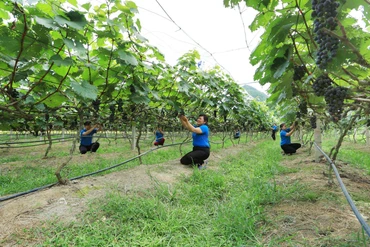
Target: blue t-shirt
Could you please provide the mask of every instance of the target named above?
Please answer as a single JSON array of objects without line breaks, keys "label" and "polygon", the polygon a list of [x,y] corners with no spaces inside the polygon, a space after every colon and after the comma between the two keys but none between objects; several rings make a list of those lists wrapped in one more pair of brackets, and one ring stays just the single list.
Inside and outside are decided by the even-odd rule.
[{"label": "blue t-shirt", "polygon": [[80,131],[80,133],[81,145],[86,146],[90,146],[92,144],[93,134],[97,133],[97,129],[93,129],[88,135],[84,136],[82,135],[88,130],[84,129]]},{"label": "blue t-shirt", "polygon": [[[193,132],[192,134],[193,142],[193,146],[196,147],[210,147],[208,138],[209,134],[209,129],[207,125],[202,125],[198,127],[202,130],[202,134],[197,134]],[[195,126],[193,127],[197,127],[199,126]]]},{"label": "blue t-shirt", "polygon": [[164,136],[161,132],[157,130],[155,133],[156,137],[156,141],[159,141],[164,138],[162,137]]},{"label": "blue t-shirt", "polygon": [[281,131],[280,134],[281,140],[280,145],[289,144],[291,143],[291,139],[290,136],[286,136],[287,133],[290,132],[290,128],[288,128],[286,129]]},{"label": "blue t-shirt", "polygon": [[275,133],[277,130],[277,126],[274,125],[272,128]]},{"label": "blue t-shirt", "polygon": [[240,135],[241,135],[239,131],[237,131],[234,136],[235,137],[240,137]]}]

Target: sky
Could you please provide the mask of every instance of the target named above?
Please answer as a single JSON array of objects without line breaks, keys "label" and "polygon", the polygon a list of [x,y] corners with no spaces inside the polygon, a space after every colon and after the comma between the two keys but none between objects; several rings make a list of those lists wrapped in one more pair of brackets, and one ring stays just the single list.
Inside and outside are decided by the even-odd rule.
[{"label": "sky", "polygon": [[166,62],[172,65],[176,64],[178,58],[191,50],[195,49],[200,53],[204,68],[211,68],[218,64],[223,71],[231,75],[235,82],[242,85],[246,84],[265,92],[268,86],[260,86],[253,78],[254,72],[256,68],[251,65],[249,61],[250,54],[256,47],[260,40],[259,36],[264,32],[261,30],[251,33],[248,27],[255,17],[256,13],[253,9],[240,5],[241,15],[237,7],[233,9],[225,8],[222,0],[132,0],[137,4],[139,11],[138,17],[142,26],[141,34],[149,40],[149,44],[157,47],[165,56]]}]

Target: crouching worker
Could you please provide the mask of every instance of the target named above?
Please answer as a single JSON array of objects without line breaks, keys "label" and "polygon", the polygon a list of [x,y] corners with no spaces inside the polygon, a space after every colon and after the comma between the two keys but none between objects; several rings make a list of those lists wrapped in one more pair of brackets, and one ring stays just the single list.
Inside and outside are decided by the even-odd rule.
[{"label": "crouching worker", "polygon": [[241,135],[240,130],[237,130],[234,135],[234,139],[239,139]]},{"label": "crouching worker", "polygon": [[205,168],[204,164],[206,159],[210,156],[210,147],[208,138],[209,134],[209,129],[207,125],[208,119],[207,115],[202,114],[198,116],[195,127],[192,125],[184,115],[180,115],[179,118],[183,126],[187,129],[192,132],[193,144],[193,150],[182,157],[180,161],[182,165],[196,165],[200,170]]},{"label": "crouching worker", "polygon": [[155,132],[156,139],[154,143],[155,146],[161,145],[163,146],[165,141],[164,134],[164,133],[161,127],[158,127],[156,131]]},{"label": "crouching worker", "polygon": [[90,121],[86,121],[84,124],[84,130],[83,128],[80,132],[80,137],[81,139],[79,149],[81,154],[84,154],[88,152],[88,151],[95,152],[97,151],[100,145],[98,142],[92,142],[94,134],[102,130],[102,126],[99,124],[92,126]]},{"label": "crouching worker", "polygon": [[284,123],[283,122],[280,126],[280,134],[281,140],[280,145],[284,152],[284,155],[291,155],[297,151],[301,146],[301,144],[299,143],[291,143],[291,136],[295,130],[296,127],[294,123],[290,128],[287,128],[286,124]]}]

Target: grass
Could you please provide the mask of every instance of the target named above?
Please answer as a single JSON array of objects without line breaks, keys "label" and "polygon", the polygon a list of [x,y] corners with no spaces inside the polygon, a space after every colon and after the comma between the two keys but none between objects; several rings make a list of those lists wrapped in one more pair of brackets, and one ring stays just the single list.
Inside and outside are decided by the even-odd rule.
[{"label": "grass", "polygon": [[[337,160],[338,160],[349,163],[355,167],[362,169],[366,172],[366,174],[370,175],[370,155],[369,148],[366,149],[366,144],[356,143],[350,142],[345,140],[342,144],[338,154]],[[335,146],[337,141],[333,138],[328,138],[323,141],[323,148],[326,153],[329,154],[331,148]]]},{"label": "grass", "polygon": [[[146,246],[273,246],[309,246],[292,241],[293,236],[286,236],[272,239],[268,245],[262,241],[268,220],[264,212],[267,205],[273,205],[285,200],[299,201],[314,203],[319,200],[337,200],[337,196],[310,190],[298,182],[291,184],[276,184],[275,176],[298,172],[299,170],[285,167],[280,164],[282,157],[279,145],[272,145],[270,140],[245,145],[245,151],[223,158],[215,171],[210,169],[202,171],[195,169],[192,175],[185,177],[172,187],[160,184],[155,188],[130,196],[122,195],[118,189],[112,191],[98,201],[92,201],[86,213],[80,215],[79,219],[66,225],[56,221],[47,223],[43,228],[35,228],[26,233],[32,239],[40,239],[38,246]],[[87,173],[111,165],[133,155],[129,147],[119,144],[115,145],[102,145],[101,156],[96,156],[94,162],[75,162],[68,166],[69,176]],[[178,146],[157,149],[142,158],[145,164],[158,164],[179,158]],[[13,173],[0,178],[19,181],[26,178],[26,174],[33,173],[47,177],[48,170],[44,168],[27,167],[28,172],[21,172],[21,168]],[[356,246],[361,236],[352,236],[353,242],[346,242],[328,237],[320,241],[327,246]],[[221,145],[214,144],[211,152],[223,152]],[[18,245],[28,245],[27,238],[20,238]],[[124,168],[115,168],[118,170],[137,165],[139,162],[131,162]],[[183,154],[191,149],[191,145],[184,145]],[[358,155],[357,150],[352,150],[351,154]],[[225,146],[229,147],[233,145],[229,141]],[[145,145],[151,147],[149,140]]]},{"label": "grass", "polygon": [[[43,159],[47,146],[22,148],[23,149],[11,149],[4,151],[0,160],[0,196],[18,193],[40,187],[48,184],[52,184],[57,182],[56,178],[54,174],[58,166],[62,164],[69,155],[72,141],[61,143],[57,143],[53,144],[47,159]],[[137,150],[132,150],[129,142],[124,139],[113,140],[112,138],[108,139],[100,138],[101,147],[96,154],[79,155],[78,150],[78,143],[72,159],[62,171],[61,176],[68,178],[72,178],[87,174],[122,163],[138,155]],[[163,163],[171,160],[178,159],[181,155],[179,150],[179,146],[170,146],[153,151],[142,157],[143,164],[149,165]],[[132,167],[139,165],[139,160],[136,159],[115,168],[98,174],[98,176],[104,174]],[[151,138],[148,138],[141,141],[141,154],[153,147]],[[186,143],[181,146],[182,155],[192,150],[191,143]],[[221,145],[213,145],[212,150],[216,152],[222,150]],[[231,142],[226,142],[225,146],[232,146]],[[216,135],[213,139],[218,140]],[[169,141],[165,144],[172,144]]]},{"label": "grass", "polygon": [[[265,204],[278,202],[284,195],[283,190],[278,190],[272,179],[275,174],[287,171],[275,162],[281,158],[280,154],[273,151],[270,144],[262,142],[251,150],[261,150],[261,155],[267,159],[260,159],[256,162],[256,155],[251,155],[247,152],[232,156],[221,163],[219,170],[195,171],[190,177],[186,177],[170,191],[167,186],[158,185],[155,190],[147,192],[140,196],[136,195],[131,197],[123,196],[118,192],[109,194],[99,202],[92,203],[90,209],[80,220],[67,226],[58,223],[42,233],[45,242],[40,246],[137,246],[241,246],[245,244],[249,246],[259,246],[259,234],[256,230],[256,224],[264,220],[263,208]],[[36,230],[36,234],[42,234]]]}]

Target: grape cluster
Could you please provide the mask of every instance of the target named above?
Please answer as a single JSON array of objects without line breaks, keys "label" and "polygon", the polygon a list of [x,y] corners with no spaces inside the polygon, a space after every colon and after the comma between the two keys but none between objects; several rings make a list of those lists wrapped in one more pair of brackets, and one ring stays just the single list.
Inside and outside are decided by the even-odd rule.
[{"label": "grape cluster", "polygon": [[50,117],[48,113],[46,113],[45,116],[45,121],[48,122]]},{"label": "grape cluster", "polygon": [[368,127],[370,127],[370,119],[368,119],[366,125]]},{"label": "grape cluster", "polygon": [[118,99],[117,103],[118,107],[118,111],[121,112],[123,112],[123,100],[122,99]]},{"label": "grape cluster", "polygon": [[109,107],[109,108],[111,112],[110,117],[109,115],[109,120],[111,123],[114,122],[115,110],[115,105],[113,104],[112,103]]},{"label": "grape cluster", "polygon": [[315,115],[311,117],[310,118],[310,122],[312,129],[316,129],[317,125],[316,126],[316,121],[317,119]]},{"label": "grape cluster", "polygon": [[318,43],[319,47],[317,55],[316,62],[319,68],[324,69],[328,66],[327,65],[336,55],[339,43],[339,40],[336,38],[323,31],[323,28],[333,31],[338,26],[335,19],[337,15],[337,8],[339,7],[339,3],[334,0],[312,0],[312,7],[313,11],[312,13],[312,17],[315,18],[314,23],[314,30],[315,36],[314,40]]},{"label": "grape cluster", "polygon": [[12,97],[11,98],[15,99],[19,97],[19,92],[15,89],[10,88],[10,89],[7,90],[8,95]]},{"label": "grape cluster", "polygon": [[299,105],[298,107],[299,107],[300,112],[304,115],[308,113],[307,104],[307,102],[306,101],[302,101]]},{"label": "grape cluster", "polygon": [[92,103],[94,109],[97,113],[99,110],[100,105],[100,101],[98,98],[96,101],[95,99]]},{"label": "grape cluster", "polygon": [[347,94],[347,88],[341,87],[330,87],[325,93],[324,98],[325,96],[325,101],[327,102],[329,114],[332,116],[332,120],[335,122],[341,119],[341,115],[343,111],[344,99],[346,98]]},{"label": "grape cluster", "polygon": [[292,83],[291,87],[292,91],[292,97],[294,97],[298,95],[299,93],[298,88]]},{"label": "grape cluster", "polygon": [[327,89],[332,86],[333,82],[330,77],[329,77],[326,75],[320,75],[314,82],[312,86],[314,91],[315,95],[320,96],[324,96]]},{"label": "grape cluster", "polygon": [[74,129],[77,128],[78,124],[77,118],[73,119],[70,125],[70,129]]},{"label": "grape cluster", "polygon": [[297,66],[299,65],[295,65],[294,68],[293,80],[296,81],[302,79],[304,76],[306,71],[305,70],[305,66],[303,65]]},{"label": "grape cluster", "polygon": [[301,118],[301,112],[296,112],[296,118],[299,118],[297,119]]}]

